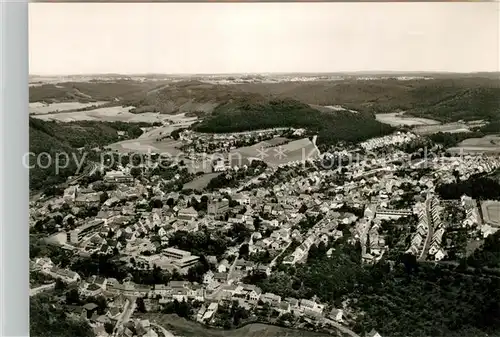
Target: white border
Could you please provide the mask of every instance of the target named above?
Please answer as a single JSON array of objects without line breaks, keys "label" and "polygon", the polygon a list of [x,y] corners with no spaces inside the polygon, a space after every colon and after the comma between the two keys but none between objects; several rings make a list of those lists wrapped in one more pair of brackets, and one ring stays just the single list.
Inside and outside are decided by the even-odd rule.
[{"label": "white border", "polygon": [[1,248],[0,259],[1,274],[0,283],[0,297],[2,304],[0,308],[0,336],[29,336],[29,244],[28,211],[29,188],[28,183],[28,171],[22,164],[22,155],[28,151],[29,135],[27,119],[28,110],[28,4],[26,0],[7,1],[0,0],[1,45],[0,49],[1,55],[0,77],[2,78],[0,94],[0,188],[1,192],[0,201],[0,244]]}]

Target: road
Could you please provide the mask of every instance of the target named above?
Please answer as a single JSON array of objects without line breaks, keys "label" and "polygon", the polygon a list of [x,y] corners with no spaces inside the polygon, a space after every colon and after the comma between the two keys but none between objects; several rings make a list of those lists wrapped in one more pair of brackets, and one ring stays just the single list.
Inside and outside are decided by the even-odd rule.
[{"label": "road", "polygon": [[117,322],[115,326],[114,331],[112,336],[121,336],[122,333],[124,328],[123,324],[127,323],[135,310],[136,306],[136,303],[135,298],[128,298],[126,303],[124,307],[124,310],[122,314]]},{"label": "road", "polygon": [[423,249],[418,260],[422,261],[426,259],[429,248],[430,243],[434,234],[434,224],[432,218],[431,211],[430,213],[431,203],[431,195],[429,194],[427,195],[426,206],[426,213],[428,220],[429,223],[428,230],[426,238]]},{"label": "road", "polygon": [[[89,176],[93,174],[99,169],[99,165],[96,163],[91,162],[84,168],[83,172],[69,181],[67,181],[56,186],[62,188],[66,188],[70,185],[80,180],[84,177]],[[39,191],[34,191],[30,193],[30,201],[34,201],[40,199],[40,198],[43,194],[43,192]],[[51,198],[47,199],[50,200]]]},{"label": "road", "polygon": [[342,332],[352,337],[360,337],[360,336],[345,326],[342,325],[337,322],[327,318],[325,318],[325,323],[329,324],[333,326]]},{"label": "road", "polygon": [[275,266],[277,260],[281,255],[285,253],[285,252],[289,247],[292,243],[292,241],[290,241],[284,249],[270,262],[269,267],[271,268]]},{"label": "road", "polygon": [[244,244],[248,244],[248,241],[244,240],[246,241],[241,244],[240,245],[238,251],[234,260],[229,269],[228,274],[228,284],[231,279],[232,281],[233,275],[232,275],[234,272],[235,266],[239,258],[239,250]]},{"label": "road", "polygon": [[55,282],[52,283],[40,286],[36,288],[30,289],[30,297],[33,296],[34,296],[44,291],[54,289],[55,285]]}]

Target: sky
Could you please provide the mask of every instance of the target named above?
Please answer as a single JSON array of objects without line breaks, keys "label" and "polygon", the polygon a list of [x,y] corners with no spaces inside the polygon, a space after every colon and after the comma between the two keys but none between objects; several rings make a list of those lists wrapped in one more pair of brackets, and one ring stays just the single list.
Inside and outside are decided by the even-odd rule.
[{"label": "sky", "polygon": [[59,3],[29,3],[29,24],[30,74],[43,75],[96,74],[109,73],[132,74],[158,73],[171,74],[234,73],[299,72],[402,71],[428,71],[461,72],[499,71],[500,56],[499,37],[500,29],[498,3],[485,3]]}]

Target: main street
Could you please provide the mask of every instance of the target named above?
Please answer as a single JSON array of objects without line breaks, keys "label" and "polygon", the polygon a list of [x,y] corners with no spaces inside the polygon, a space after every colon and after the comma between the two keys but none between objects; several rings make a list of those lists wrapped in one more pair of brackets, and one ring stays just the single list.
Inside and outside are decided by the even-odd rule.
[{"label": "main street", "polygon": [[127,302],[125,303],[124,310],[122,314],[118,320],[115,326],[114,331],[112,336],[117,337],[121,336],[122,333],[124,329],[124,324],[127,323],[135,310],[136,306],[136,298],[134,297],[129,297],[131,298],[127,298]]},{"label": "main street", "polygon": [[432,194],[428,192],[427,197],[425,204],[426,211],[426,215],[428,219],[428,230],[424,246],[420,255],[418,259],[420,261],[422,261],[426,259],[429,248],[430,243],[434,234],[434,224],[431,213],[431,202]]}]

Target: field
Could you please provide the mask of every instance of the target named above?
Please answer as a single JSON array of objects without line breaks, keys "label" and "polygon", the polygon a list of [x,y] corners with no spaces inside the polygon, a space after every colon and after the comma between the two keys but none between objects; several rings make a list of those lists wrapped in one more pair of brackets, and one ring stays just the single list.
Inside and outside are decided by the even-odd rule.
[{"label": "field", "polygon": [[285,139],[277,139],[261,142],[252,146],[239,148],[231,151],[230,156],[235,160],[253,158],[262,160],[271,166],[275,166],[292,162],[301,161],[310,158],[317,158],[320,153],[316,146],[307,138],[303,138],[303,139],[291,141],[282,145],[270,146],[268,145],[279,144]]},{"label": "field", "polygon": [[57,112],[61,112],[74,110],[91,107],[92,106],[100,106],[109,102],[103,101],[99,101],[97,102],[84,103],[76,102],[66,102],[46,104],[41,102],[35,102],[29,103],[29,114],[31,115],[47,114]]},{"label": "field", "polygon": [[123,141],[109,145],[108,148],[121,153],[135,152],[142,153],[146,153],[150,152],[155,153],[161,153],[167,156],[176,156],[183,152],[178,149],[182,144],[181,141],[174,140],[170,138],[166,138],[159,140],[159,138],[167,136],[176,129],[186,127],[192,124],[197,118],[186,118],[182,115],[159,115],[166,120],[173,121],[175,124],[158,127],[144,133],[137,139]]},{"label": "field", "polygon": [[432,125],[439,124],[441,122],[430,119],[407,116],[401,113],[384,113],[380,114],[376,114],[375,116],[378,121],[393,126],[400,126],[404,125],[409,126]]},{"label": "field", "polygon": [[465,140],[458,144],[458,146],[448,150],[453,153],[459,153],[463,151],[465,153],[500,153],[500,136],[493,135],[490,135],[479,138],[470,138]]},{"label": "field", "polygon": [[221,174],[222,173],[206,173],[185,184],[182,189],[186,189],[201,190],[207,187],[208,183],[214,178]]},{"label": "field", "polygon": [[330,335],[307,331],[296,330],[258,323],[250,324],[238,329],[228,330],[222,330],[209,328],[197,323],[181,318],[176,315],[166,314],[145,314],[140,317],[146,319],[163,327],[168,330],[176,336],[189,337],[325,337]]},{"label": "field", "polygon": [[[35,118],[39,118],[45,120],[54,120],[64,122],[87,120],[98,121],[111,121],[134,122],[149,122],[147,123],[161,122],[169,119],[169,116],[156,113],[150,113],[134,114],[129,112],[130,107],[115,106],[115,107],[98,108],[93,110],[74,112],[62,112],[51,114],[42,114],[34,115]],[[59,104],[69,104],[67,103],[56,103]]]},{"label": "field", "polygon": [[484,201],[481,205],[484,221],[485,223],[490,225],[494,227],[500,227],[500,202],[496,201]]},{"label": "field", "polygon": [[447,133],[471,132],[469,128],[466,124],[460,123],[446,123],[448,124],[425,125],[415,126],[411,131],[415,133],[421,135],[427,135],[440,132]]}]

